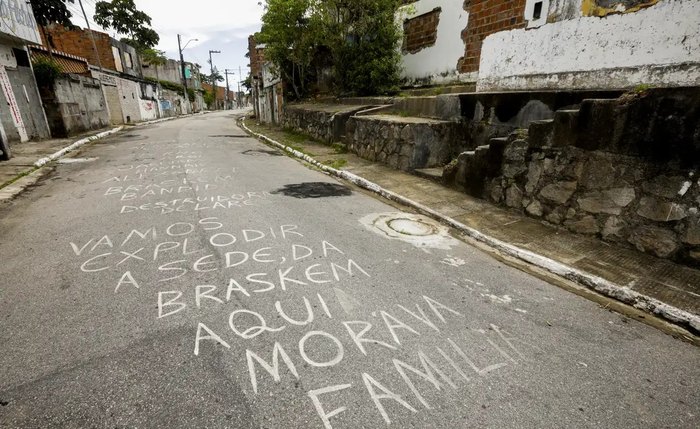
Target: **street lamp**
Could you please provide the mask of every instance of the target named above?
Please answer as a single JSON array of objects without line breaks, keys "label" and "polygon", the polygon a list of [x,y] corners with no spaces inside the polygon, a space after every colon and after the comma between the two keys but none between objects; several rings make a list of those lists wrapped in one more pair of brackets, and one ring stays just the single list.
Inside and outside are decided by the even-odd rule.
[{"label": "street lamp", "polygon": [[178,44],[182,75],[184,92],[184,97],[185,107],[189,100],[187,88],[186,72],[184,60],[183,55],[183,50],[187,47],[190,42],[194,41],[198,41],[198,39],[191,39],[186,43],[184,47],[181,47],[181,36],[182,35],[178,34]]},{"label": "street lamp", "polygon": [[215,107],[218,105],[217,101],[216,84],[216,80],[214,74],[214,67],[212,58],[212,54],[217,54],[222,52],[218,50],[209,50],[209,59],[211,75],[211,79],[212,89],[214,97]]}]

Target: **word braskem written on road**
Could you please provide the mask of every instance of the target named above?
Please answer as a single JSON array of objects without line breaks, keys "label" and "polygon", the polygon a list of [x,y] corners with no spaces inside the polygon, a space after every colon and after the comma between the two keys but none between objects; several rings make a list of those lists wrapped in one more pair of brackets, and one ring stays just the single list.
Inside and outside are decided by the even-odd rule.
[{"label": "word braskem written on road", "polygon": [[[452,304],[428,295],[410,295],[386,308],[374,308],[367,301],[375,282],[366,256],[352,255],[332,240],[312,240],[302,227],[294,223],[248,225],[244,228],[229,227],[222,216],[201,214],[197,221],[180,221],[158,226],[141,225],[130,230],[74,240],[68,243],[80,271],[86,275],[107,277],[114,283],[111,292],[118,296],[147,293],[152,296],[153,317],[162,324],[192,322],[192,353],[199,358],[228,349],[241,370],[237,376],[248,381],[252,396],[268,397],[281,387],[304,383],[306,401],[318,418],[318,425],[330,429],[350,407],[363,403],[372,408],[379,426],[436,407],[435,395],[446,395],[475,380],[531,360],[538,349],[493,323],[475,322]],[[228,209],[228,202],[240,202],[242,208],[272,196],[262,191],[231,194],[221,184],[231,181],[235,172],[217,172],[203,181],[164,173],[198,168],[196,153],[173,152],[174,157],[183,156],[173,170],[169,161],[146,165],[120,167],[120,174],[106,181],[105,196],[123,201],[122,214],[133,213],[148,203],[165,215],[181,213],[180,206],[196,211],[199,204],[219,204]],[[163,207],[151,201],[172,194],[184,194],[179,203]],[[218,195],[203,201],[185,194],[215,190],[230,199],[220,201]],[[336,370],[340,373],[332,382],[318,385],[319,375]],[[374,368],[389,368],[380,373]],[[479,323],[478,328],[464,328]]]}]

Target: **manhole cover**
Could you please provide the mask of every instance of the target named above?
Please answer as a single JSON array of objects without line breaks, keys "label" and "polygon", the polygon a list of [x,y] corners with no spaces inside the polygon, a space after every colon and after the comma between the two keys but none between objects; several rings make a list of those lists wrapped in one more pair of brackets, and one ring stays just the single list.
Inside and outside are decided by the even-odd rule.
[{"label": "manhole cover", "polygon": [[427,217],[421,215],[404,213],[377,213],[368,215],[359,220],[362,224],[369,230],[387,238],[400,240],[411,244],[417,247],[425,250],[429,248],[448,250],[461,243],[451,236],[447,227],[438,223]]},{"label": "manhole cover", "polygon": [[402,234],[414,236],[429,236],[437,233],[438,231],[432,226],[419,220],[403,218],[393,219],[387,222],[387,225],[393,230]]}]

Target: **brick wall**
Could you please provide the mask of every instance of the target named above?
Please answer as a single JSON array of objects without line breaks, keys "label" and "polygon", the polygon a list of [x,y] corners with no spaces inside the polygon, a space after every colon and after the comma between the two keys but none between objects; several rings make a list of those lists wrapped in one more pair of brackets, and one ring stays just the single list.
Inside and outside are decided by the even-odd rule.
[{"label": "brick wall", "polygon": [[[57,26],[47,31],[52,41],[52,47],[56,50],[78,56],[87,59],[90,64],[94,65],[98,65],[97,57],[94,51],[89,31],[85,29],[77,28],[73,30],[69,30],[61,26]],[[112,44],[110,36],[104,33],[92,31],[102,67],[116,71],[115,61],[112,52]],[[49,46],[44,38],[43,30],[42,33],[42,41],[45,46]]]},{"label": "brick wall", "polygon": [[465,8],[469,13],[468,25],[462,35],[465,45],[465,56],[459,60],[458,69],[461,73],[478,72],[482,43],[485,37],[497,32],[526,27],[524,15],[526,0],[465,0]]},{"label": "brick wall", "polygon": [[248,39],[248,44],[250,63],[250,67],[251,75],[261,77],[262,75],[262,65],[264,61],[264,48],[259,48],[254,36],[250,35]]},{"label": "brick wall", "polygon": [[405,20],[403,25],[404,35],[404,39],[402,49],[403,53],[416,53],[423,49],[434,45],[437,38],[437,29],[441,12],[441,8],[438,7],[427,13],[421,15],[414,18]]}]

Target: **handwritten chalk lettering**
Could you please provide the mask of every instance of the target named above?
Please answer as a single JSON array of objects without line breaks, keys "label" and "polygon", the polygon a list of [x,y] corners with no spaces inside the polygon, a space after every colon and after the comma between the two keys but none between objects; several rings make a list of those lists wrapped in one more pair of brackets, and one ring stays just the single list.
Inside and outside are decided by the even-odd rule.
[{"label": "handwritten chalk lettering", "polygon": [[179,260],[171,262],[159,266],[158,269],[159,272],[169,272],[173,271],[178,274],[171,273],[171,277],[164,278],[159,280],[159,282],[166,282],[174,280],[182,277],[188,273],[188,269],[181,266],[175,266],[180,265],[186,264],[189,262],[186,260]]},{"label": "handwritten chalk lettering", "polygon": [[[383,341],[370,338],[365,338],[365,336],[372,328],[372,324],[364,321],[347,321],[342,323],[346,328],[351,338],[360,351],[367,357],[367,352],[364,344],[376,344],[392,350],[396,350],[396,347]],[[360,324],[363,328],[358,332],[353,327]]]},{"label": "handwritten chalk lettering", "polygon": [[[230,345],[226,342],[219,336],[202,323],[199,323],[197,329],[195,340],[194,354],[199,356],[199,352],[200,342],[203,340],[212,340],[229,349],[230,349]],[[202,335],[202,331],[206,331],[208,335]]]},{"label": "handwritten chalk lettering", "polygon": [[127,271],[127,272],[123,274],[118,283],[115,289],[114,293],[116,294],[119,290],[122,285],[130,285],[136,289],[140,289],[140,287],[136,280],[134,278],[130,271]]},{"label": "handwritten chalk lettering", "polygon": [[[407,402],[401,398],[401,396],[391,391],[368,374],[363,372],[362,376],[366,388],[377,409],[380,413],[387,425],[391,425],[391,420],[386,410],[380,401],[384,400],[392,400],[413,413],[419,412]],[[376,389],[377,389],[383,393],[378,394]]]},{"label": "handwritten chalk lettering", "polygon": [[[92,245],[87,254],[93,253],[101,248],[110,249],[114,249],[113,239],[109,235],[105,235],[98,239],[92,238],[84,244],[80,245],[73,242],[68,243],[76,256],[80,256]],[[132,229],[121,243],[120,248],[122,248],[129,244],[134,240],[143,240],[155,242],[158,236],[157,230],[154,226],[142,232],[136,229]],[[191,234],[195,229],[194,225],[189,223],[182,223],[178,222],[170,225],[165,229],[167,235],[173,237],[181,237]],[[211,231],[220,229],[224,227],[217,217],[207,217],[198,221],[197,225],[205,231]]]},{"label": "handwritten chalk lettering", "polygon": [[[120,201],[129,201],[159,196],[187,193],[199,193],[216,189],[216,185],[209,184],[205,184],[201,186],[197,185],[193,186],[182,186],[175,188],[169,188],[151,189],[141,192],[125,192],[121,193]],[[119,194],[118,187],[111,187],[106,191],[105,196]],[[128,188],[135,188],[135,186],[131,186]]]},{"label": "handwritten chalk lettering", "polygon": [[[163,292],[158,292],[158,317],[159,319],[173,315],[181,311],[186,308],[186,304],[177,301],[182,297],[183,293],[180,291],[167,291]],[[162,311],[167,307],[176,307],[176,308],[165,313]],[[164,301],[164,297],[173,296],[175,297]],[[199,336],[199,330],[198,328],[197,336]]]},{"label": "handwritten chalk lettering", "polygon": [[215,296],[209,295],[217,289],[217,287],[212,285],[197,285],[196,288],[196,297],[195,299],[197,308],[201,308],[201,303],[202,297],[216,302],[220,304],[225,303],[221,299]]},{"label": "handwritten chalk lettering", "polygon": [[[244,309],[232,311],[229,317],[229,326],[235,334],[244,339],[251,339],[266,332],[278,332],[284,330],[285,326],[274,328],[269,327],[263,316],[256,312]],[[239,314],[247,314],[252,316],[257,319],[259,325],[254,325],[242,331],[238,329],[238,325],[234,321]]]},{"label": "handwritten chalk lettering", "polygon": [[126,214],[141,211],[156,211],[160,214],[181,213],[192,211],[221,210],[225,210],[259,206],[252,200],[229,200],[222,202],[215,202],[215,197],[204,198],[204,201],[194,201],[202,198],[188,198],[169,201],[162,201],[142,204],[137,206],[127,205],[123,205],[120,210],[119,214]]},{"label": "handwritten chalk lettering", "polygon": [[[323,331],[310,331],[301,338],[298,345],[299,347],[299,352],[302,358],[305,362],[313,367],[322,368],[335,366],[343,360],[344,354],[344,349],[342,343],[332,335]],[[330,339],[336,349],[336,355],[331,359],[324,362],[316,361],[310,358],[309,357],[306,350],[306,342],[313,337],[320,337]]]},{"label": "handwritten chalk lettering", "polygon": [[324,429],[332,429],[330,421],[331,418],[347,410],[347,407],[343,406],[328,412],[325,411],[320,401],[319,396],[344,390],[352,387],[352,384],[344,384],[338,385],[330,386],[310,391],[306,393],[310,397],[315,408],[324,425]]},{"label": "handwritten chalk lettering", "polygon": [[417,389],[412,381],[406,373],[407,370],[420,377],[434,386],[436,390],[440,391],[445,386],[435,377],[435,373],[440,376],[444,383],[457,390],[456,384],[443,372],[420,350],[418,356],[423,370],[422,371],[398,359],[393,359],[394,367],[412,392],[426,409],[431,409],[431,407]]},{"label": "handwritten chalk lettering", "polygon": [[281,305],[280,301],[275,301],[275,308],[280,316],[288,323],[292,325],[300,326],[304,326],[310,324],[314,319],[314,314],[309,301],[306,297],[303,297],[303,300],[306,311],[306,319],[301,321],[293,319],[286,314]]},{"label": "handwritten chalk lettering", "polygon": [[420,335],[418,331],[415,330],[411,327],[385,311],[381,311],[380,313],[384,322],[391,334],[395,342],[400,345],[401,343],[396,332],[396,329],[403,329],[408,331],[416,335]]},{"label": "handwritten chalk lettering", "polygon": [[280,375],[279,358],[281,357],[289,372],[298,380],[300,377],[292,361],[279,343],[275,342],[273,349],[272,365],[251,350],[246,350],[246,356],[251,383],[254,393],[258,394],[258,386],[256,368],[255,361],[271,376],[275,382],[279,382],[281,379]]}]

